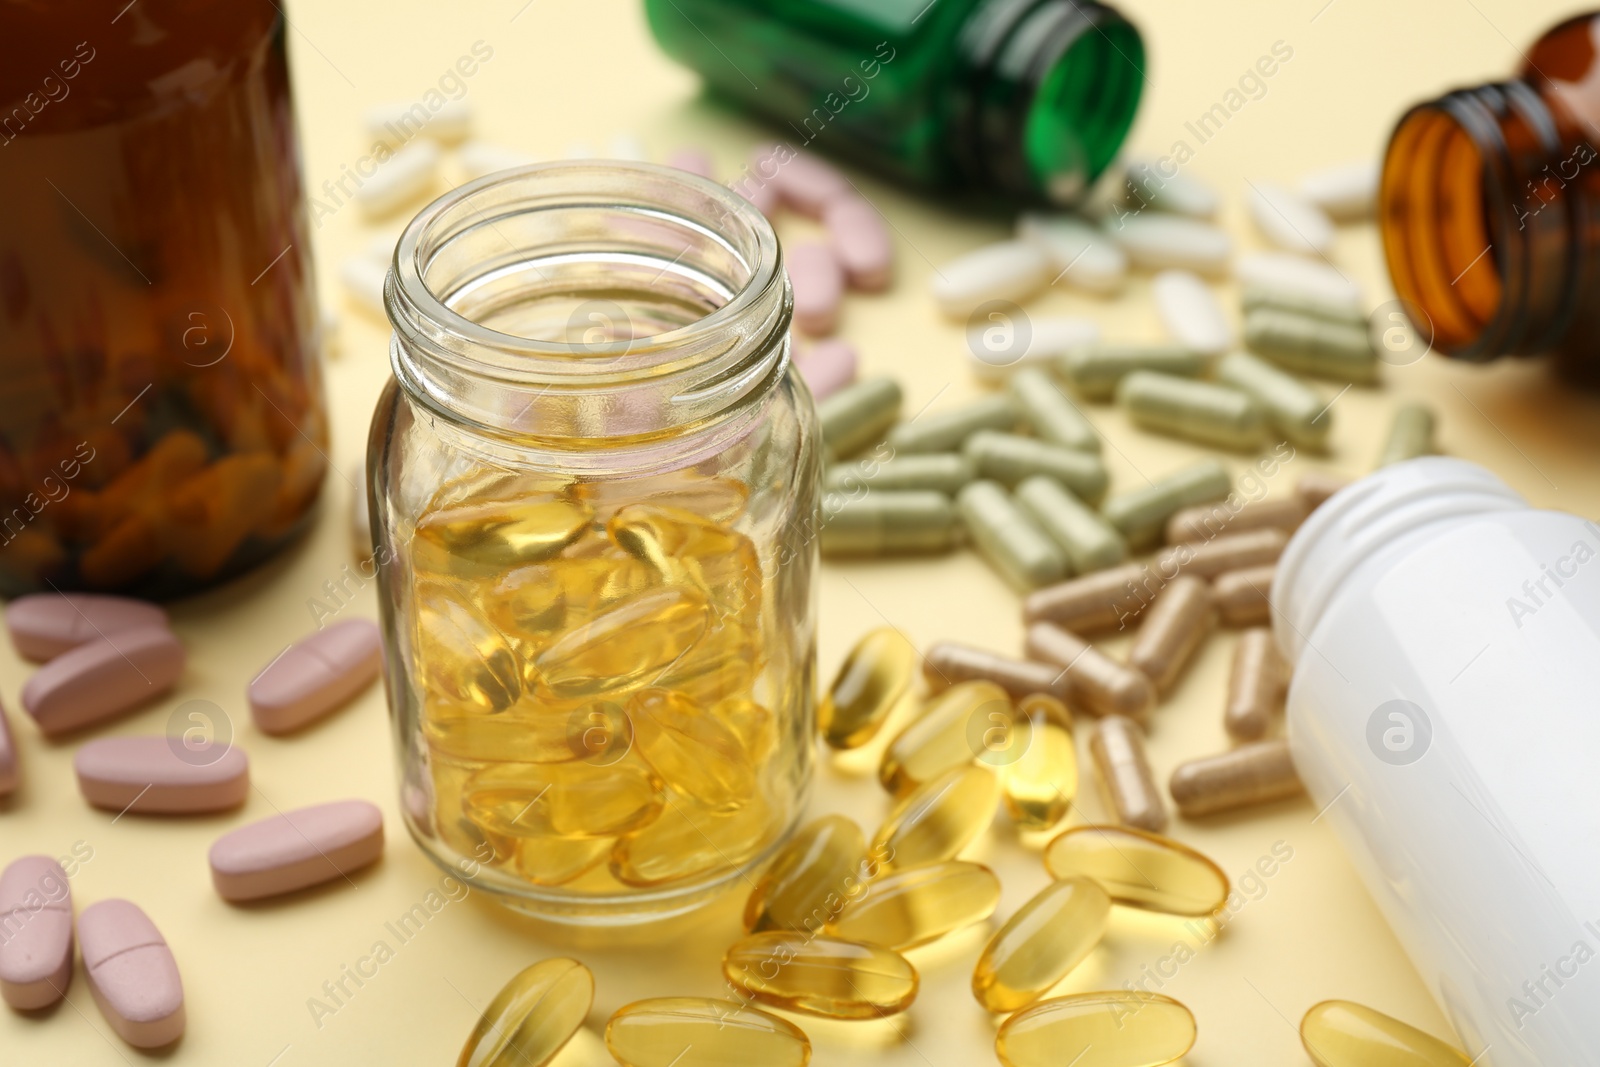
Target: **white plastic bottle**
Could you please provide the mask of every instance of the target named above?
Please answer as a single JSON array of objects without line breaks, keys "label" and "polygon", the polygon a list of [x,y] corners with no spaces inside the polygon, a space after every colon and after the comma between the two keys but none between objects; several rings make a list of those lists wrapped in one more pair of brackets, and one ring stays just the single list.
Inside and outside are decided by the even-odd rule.
[{"label": "white plastic bottle", "polygon": [[1294,670],[1288,701],[1288,733],[1299,774],[1451,1022],[1474,1063],[1502,1067],[1593,1067],[1600,1064],[1600,527],[1571,514],[1533,509],[1490,472],[1462,461],[1434,456],[1389,467],[1335,494],[1296,534],[1280,562],[1272,594],[1276,635]]}]

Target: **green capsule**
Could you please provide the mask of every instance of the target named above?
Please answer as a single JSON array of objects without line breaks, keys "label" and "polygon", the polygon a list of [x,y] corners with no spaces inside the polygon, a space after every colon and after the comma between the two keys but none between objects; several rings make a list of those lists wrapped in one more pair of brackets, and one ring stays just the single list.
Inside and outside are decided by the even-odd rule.
[{"label": "green capsule", "polygon": [[943,551],[957,543],[960,529],[955,506],[943,493],[928,491],[871,492],[854,497],[843,493],[824,493],[819,547],[824,555],[838,556],[851,555],[864,556]]},{"label": "green capsule", "polygon": [[1145,371],[1138,371],[1124,378],[1118,387],[1117,398],[1134,423],[1146,429],[1218,447],[1249,451],[1258,448],[1265,438],[1266,422],[1262,410],[1248,394],[1232,387]]},{"label": "green capsule", "polygon": [[1205,460],[1171,474],[1151,485],[1114,496],[1105,502],[1101,510],[1104,517],[1136,547],[1145,547],[1155,543],[1162,535],[1166,521],[1176,512],[1191,505],[1224,499],[1232,489],[1232,482],[1225,467],[1217,460]]},{"label": "green capsule", "polygon": [[898,418],[903,398],[901,387],[892,378],[880,377],[857,382],[829,396],[815,406],[825,450],[834,459],[847,457],[881,440]]},{"label": "green capsule", "polygon": [[829,469],[824,479],[823,490],[858,494],[864,491],[903,491],[926,490],[952,495],[977,477],[973,462],[961,454],[932,453],[901,456],[881,461],[869,460],[839,465]]},{"label": "green capsule", "polygon": [[1316,391],[1298,379],[1266,361],[1248,353],[1234,352],[1223,357],[1217,368],[1218,380],[1250,395],[1264,412],[1269,423],[1294,445],[1319,451],[1323,450],[1332,424],[1332,411]]},{"label": "green capsule", "polygon": [[1013,499],[1065,553],[1072,573],[1086,573],[1112,566],[1123,561],[1128,553],[1126,541],[1114,526],[1050,477],[1039,475],[1024,480],[1015,490]]},{"label": "green capsule", "polygon": [[458,1059],[456,1067],[541,1067],[555,1057],[581,1026],[593,1002],[594,980],[590,970],[577,960],[552,957],[518,972],[499,992],[476,1023]]},{"label": "green capsule", "polygon": [[1033,475],[1046,475],[1055,479],[1082,499],[1093,503],[1103,499],[1109,480],[1105,466],[1097,455],[1013,434],[985,430],[972,435],[963,447],[964,454],[973,462],[979,477],[993,479],[1011,487]]},{"label": "green capsule", "polygon": [[957,497],[957,506],[968,534],[979,551],[1003,578],[1015,588],[1025,592],[1067,576],[1068,566],[1064,553],[1012,499],[1000,485],[993,481],[978,480],[965,487]]},{"label": "green capsule", "polygon": [[1063,447],[1098,453],[1101,449],[1101,437],[1088,419],[1059,387],[1048,373],[1039,367],[1027,367],[1015,372],[1009,380],[1007,388],[1021,409],[1024,421],[1040,439]]},{"label": "green capsule", "polygon": [[981,430],[1009,430],[1017,427],[1022,414],[1014,399],[1004,394],[990,394],[960,407],[929,414],[924,413],[890,431],[888,442],[896,454],[943,452],[958,450],[971,435]]},{"label": "green capsule", "polygon": [[1078,348],[1063,354],[1056,362],[1057,370],[1082,397],[1095,400],[1110,400],[1123,378],[1132,373],[1143,370],[1184,377],[1201,377],[1210,371],[1212,363],[1210,355],[1172,344],[1109,344],[1099,343]]},{"label": "green capsule", "polygon": [[1247,312],[1244,318],[1243,335],[1248,348],[1290,371],[1342,381],[1365,384],[1376,382],[1378,375],[1378,358],[1369,333],[1365,327],[1264,307]]},{"label": "green capsule", "polygon": [[1355,304],[1304,291],[1248,284],[1242,289],[1241,299],[1242,309],[1247,313],[1262,307],[1354,326],[1366,330],[1369,322],[1369,316]]},{"label": "green capsule", "polygon": [[1375,465],[1379,468],[1410,459],[1433,454],[1436,450],[1434,443],[1435,417],[1432,409],[1418,403],[1407,403],[1401,405],[1395,412],[1388,437]]}]

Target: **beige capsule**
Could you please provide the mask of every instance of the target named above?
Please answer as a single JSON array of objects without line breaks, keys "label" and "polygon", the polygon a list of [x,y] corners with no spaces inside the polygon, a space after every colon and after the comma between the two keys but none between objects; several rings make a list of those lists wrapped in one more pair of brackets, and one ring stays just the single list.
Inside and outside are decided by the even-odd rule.
[{"label": "beige capsule", "polygon": [[1309,505],[1297,495],[1265,499],[1255,503],[1236,506],[1229,501],[1197,505],[1178,512],[1168,520],[1165,533],[1168,545],[1210,540],[1226,533],[1232,534],[1261,529],[1276,529],[1293,533],[1309,514]]},{"label": "beige capsule", "polygon": [[1167,813],[1145,752],[1143,729],[1132,720],[1122,716],[1107,716],[1096,723],[1091,732],[1089,745],[1105,795],[1122,824],[1153,832],[1160,832],[1167,824]]},{"label": "beige capsule", "polygon": [[1141,721],[1156,704],[1156,691],[1153,683],[1141,672],[1124,665],[1101,652],[1076,634],[1050,622],[1036,622],[1028,628],[1025,638],[1025,654],[1031,658],[1061,667],[1067,681],[1070,705],[1085,709],[1097,715],[1121,714]]},{"label": "beige capsule", "polygon": [[1080,635],[1124,628],[1140,615],[1160,590],[1160,581],[1144,564],[1131,563],[1076,578],[1038,590],[1024,598],[1024,622],[1050,621]]},{"label": "beige capsule", "polygon": [[1187,762],[1175,768],[1169,783],[1169,792],[1184,817],[1196,817],[1298,795],[1304,789],[1294,767],[1287,740],[1276,739],[1248,744],[1224,753]]},{"label": "beige capsule", "polygon": [[1212,583],[1213,600],[1223,623],[1230,626],[1252,626],[1267,622],[1271,616],[1270,593],[1276,570],[1275,563],[1231,571],[1218,575]]},{"label": "beige capsule", "polygon": [[923,675],[932,692],[960,682],[978,680],[991,682],[1005,690],[1016,701],[1033,693],[1042,693],[1066,702],[1069,694],[1069,684],[1063,672],[1044,663],[1015,659],[982,649],[953,642],[940,642],[930,647],[923,658]]},{"label": "beige capsule", "polygon": [[1170,690],[1214,624],[1215,615],[1210,587],[1199,578],[1183,575],[1168,584],[1144,618],[1129,654],[1129,664],[1150,678],[1160,693]]},{"label": "beige capsule", "polygon": [[1163,575],[1179,573],[1208,579],[1225,572],[1247,567],[1276,562],[1287,544],[1288,536],[1282,529],[1264,528],[1259,530],[1226,533],[1205,541],[1180,543],[1169,548],[1159,557],[1158,572]]},{"label": "beige capsule", "polygon": [[1244,631],[1236,644],[1232,663],[1224,721],[1227,732],[1236,740],[1253,741],[1264,737],[1274,716],[1283,710],[1288,677],[1288,667],[1269,628],[1259,627]]},{"label": "beige capsule", "polygon": [[1324,471],[1311,471],[1302,475],[1296,485],[1296,495],[1304,502],[1308,509],[1313,511],[1338,491],[1350,484],[1349,478]]}]

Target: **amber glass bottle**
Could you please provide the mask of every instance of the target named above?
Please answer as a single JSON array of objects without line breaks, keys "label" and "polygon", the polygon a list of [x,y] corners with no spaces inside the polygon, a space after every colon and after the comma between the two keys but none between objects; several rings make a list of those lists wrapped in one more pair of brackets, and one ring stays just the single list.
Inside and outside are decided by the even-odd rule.
[{"label": "amber glass bottle", "polygon": [[1600,383],[1600,219],[1600,14],[1590,13],[1567,20],[1546,33],[1526,52],[1523,67],[1509,80],[1458,90],[1410,109],[1391,135],[1383,167],[1379,201],[1382,235],[1393,285],[1419,330],[1446,356],[1482,362],[1506,355],[1552,354],[1567,375]]}]

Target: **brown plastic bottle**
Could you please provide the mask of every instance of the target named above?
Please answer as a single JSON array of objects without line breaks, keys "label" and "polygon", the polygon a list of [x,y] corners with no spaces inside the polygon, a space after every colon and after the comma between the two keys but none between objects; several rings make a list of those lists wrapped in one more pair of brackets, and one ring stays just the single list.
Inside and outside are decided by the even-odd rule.
[{"label": "brown plastic bottle", "polygon": [[1559,23],[1525,52],[1523,66],[1512,79],[1454,91],[1408,110],[1393,131],[1384,160],[1379,196],[1380,225],[1391,279],[1418,331],[1447,356],[1483,362],[1505,355],[1551,355],[1566,376],[1600,386],[1600,149],[1600,13],[1588,13]]}]

